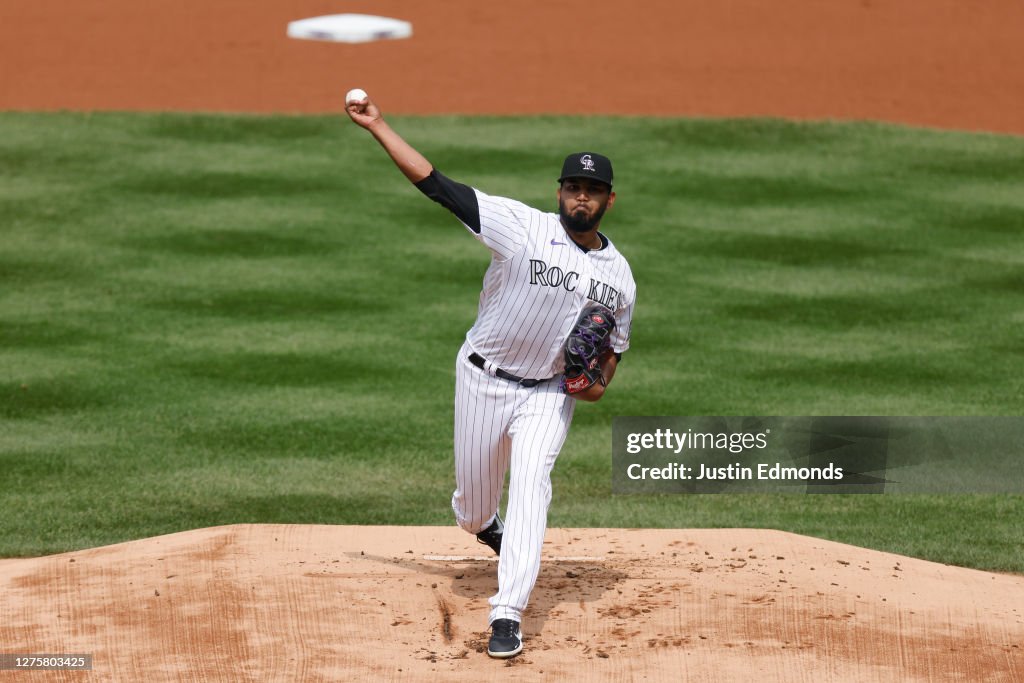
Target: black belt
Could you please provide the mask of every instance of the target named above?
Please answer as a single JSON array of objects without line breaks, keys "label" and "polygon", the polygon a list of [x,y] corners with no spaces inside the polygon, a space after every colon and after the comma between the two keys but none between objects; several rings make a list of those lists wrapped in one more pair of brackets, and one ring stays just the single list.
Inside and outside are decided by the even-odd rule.
[{"label": "black belt", "polygon": [[[496,369],[494,373],[497,377],[516,383],[526,388],[530,388],[535,386],[542,382],[547,381],[546,379],[532,379],[519,377],[500,369]],[[475,352],[470,354],[468,358],[471,363],[477,367],[486,371],[486,363],[485,359]]]}]

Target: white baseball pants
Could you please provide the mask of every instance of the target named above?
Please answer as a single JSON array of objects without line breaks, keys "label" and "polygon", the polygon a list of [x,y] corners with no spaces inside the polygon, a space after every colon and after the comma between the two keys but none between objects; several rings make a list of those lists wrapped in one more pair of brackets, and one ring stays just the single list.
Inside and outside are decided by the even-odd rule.
[{"label": "white baseball pants", "polygon": [[507,470],[510,476],[502,550],[498,565],[498,592],[490,598],[490,622],[504,618],[520,622],[538,575],[551,495],[551,470],[568,433],[576,401],[559,390],[559,382],[554,378],[529,389],[492,375],[470,363],[468,357],[472,350],[467,341],[460,350],[456,364],[455,427],[454,451],[456,484],[452,505],[458,525],[473,535],[489,526],[498,510]]}]

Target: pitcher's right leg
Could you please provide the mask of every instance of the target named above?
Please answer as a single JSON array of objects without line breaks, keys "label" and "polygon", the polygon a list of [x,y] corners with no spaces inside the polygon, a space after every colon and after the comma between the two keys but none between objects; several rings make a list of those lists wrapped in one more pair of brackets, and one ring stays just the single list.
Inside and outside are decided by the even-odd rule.
[{"label": "pitcher's right leg", "polygon": [[456,362],[455,422],[454,427],[454,456],[456,487],[452,497],[452,506],[458,525],[468,532],[475,534],[487,528],[498,511],[511,452],[511,441],[507,434],[507,427],[515,406],[515,385],[505,380],[493,377],[467,360],[471,348],[464,342]]}]

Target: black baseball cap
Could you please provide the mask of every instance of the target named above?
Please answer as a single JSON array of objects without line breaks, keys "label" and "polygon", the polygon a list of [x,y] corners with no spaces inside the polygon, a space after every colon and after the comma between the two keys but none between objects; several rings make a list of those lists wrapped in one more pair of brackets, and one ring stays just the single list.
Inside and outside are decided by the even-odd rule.
[{"label": "black baseball cap", "polygon": [[591,152],[581,152],[568,155],[563,164],[561,175],[558,179],[558,183],[567,178],[590,178],[605,183],[610,187],[612,186],[613,176],[611,161],[603,155]]}]

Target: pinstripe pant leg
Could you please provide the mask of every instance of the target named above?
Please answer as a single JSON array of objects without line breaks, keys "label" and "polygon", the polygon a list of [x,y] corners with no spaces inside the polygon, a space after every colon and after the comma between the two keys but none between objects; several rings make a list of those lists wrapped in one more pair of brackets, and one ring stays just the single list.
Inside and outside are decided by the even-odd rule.
[{"label": "pinstripe pant leg", "polygon": [[507,427],[515,406],[517,386],[507,381],[493,377],[467,361],[468,345],[463,345],[456,362],[455,426],[454,456],[456,487],[452,497],[452,506],[458,526],[471,533],[477,533],[485,528],[498,510],[510,457],[511,441],[507,433]]},{"label": "pinstripe pant leg", "polygon": [[519,389],[531,395],[519,405],[508,429],[512,438],[511,469],[504,535],[498,571],[499,590],[490,600],[490,622],[502,618],[521,620],[539,573],[542,547],[547,525],[547,515],[552,493],[550,475],[571,423],[575,401],[559,391],[557,382],[548,382],[533,389]]}]

